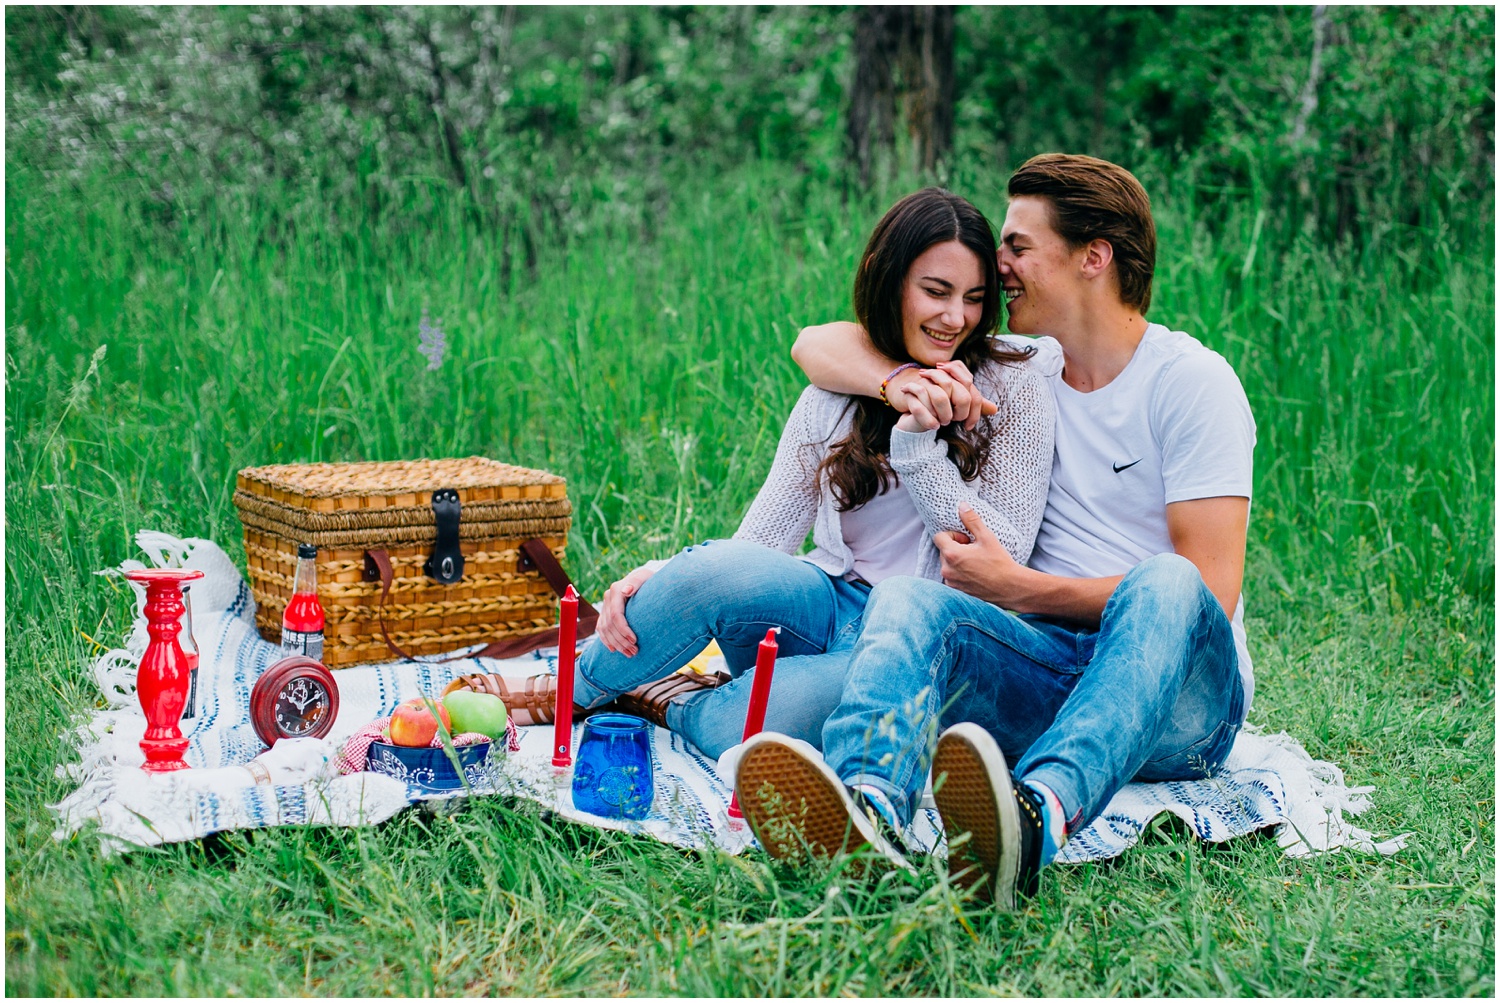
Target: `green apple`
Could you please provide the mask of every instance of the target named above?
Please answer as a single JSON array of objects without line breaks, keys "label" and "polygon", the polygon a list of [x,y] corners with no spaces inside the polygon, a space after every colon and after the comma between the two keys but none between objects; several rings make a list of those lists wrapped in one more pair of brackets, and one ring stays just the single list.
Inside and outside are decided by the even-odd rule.
[{"label": "green apple", "polygon": [[465,689],[458,689],[444,696],[443,703],[452,719],[453,733],[475,732],[498,738],[505,736],[508,716],[504,702],[496,695]]}]

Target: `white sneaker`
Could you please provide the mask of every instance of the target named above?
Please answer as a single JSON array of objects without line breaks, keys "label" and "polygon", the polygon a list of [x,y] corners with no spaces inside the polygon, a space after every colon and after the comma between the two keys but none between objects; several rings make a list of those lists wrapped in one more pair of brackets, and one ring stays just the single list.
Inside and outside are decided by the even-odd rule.
[{"label": "white sneaker", "polygon": [[1032,789],[1015,780],[995,739],[977,723],[965,722],[946,729],[937,742],[932,765],[934,796],[948,840],[948,867],[956,883],[976,891],[977,898],[992,899],[1000,909],[1015,909],[1018,897],[1035,897],[1039,886],[1041,840],[1045,839],[1040,798]]},{"label": "white sneaker", "polygon": [[916,873],[899,849],[881,831],[885,824],[873,809],[862,807],[816,749],[803,741],[773,732],[761,732],[743,744],[735,774],[735,789],[741,810],[762,847],[775,859],[825,858],[870,846],[898,867]]}]

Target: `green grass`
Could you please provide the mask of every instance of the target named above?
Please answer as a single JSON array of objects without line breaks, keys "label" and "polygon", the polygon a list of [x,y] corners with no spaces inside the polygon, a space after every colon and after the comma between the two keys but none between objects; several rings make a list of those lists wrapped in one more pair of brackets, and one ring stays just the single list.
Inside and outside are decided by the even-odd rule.
[{"label": "green grass", "polygon": [[[444,817],[414,810],[371,830],[274,830],[104,859],[88,831],[58,844],[45,806],[71,789],[53,770],[72,756],[58,737],[71,715],[97,705],[86,660],[128,629],[129,597],[90,572],[130,557],[140,527],[211,538],[242,558],[231,494],[235,469],[260,462],[482,454],[563,473],[577,509],[568,564],[590,596],[641,559],[732,530],[763,475],[801,380],[786,352],[799,325],[846,314],[853,261],[881,206],[795,179],[754,175],[685,190],[648,231],[618,222],[543,240],[530,267],[513,235],[474,234],[459,208],[439,199],[395,221],[226,206],[220,219],[183,221],[171,235],[144,229],[103,185],[60,197],[14,168],[7,188],[6,355],[6,990],[12,994],[987,994],[1494,994],[1493,207],[1434,232],[1373,225],[1362,244],[1321,249],[1255,198],[1209,213],[1184,186],[1157,195],[1163,251],[1153,318],[1196,334],[1237,366],[1258,421],[1257,478],[1247,575],[1247,624],[1258,670],[1253,722],[1288,731],[1374,793],[1363,827],[1414,836],[1390,859],[1350,853],[1293,862],[1266,838],[1205,847],[1167,823],[1116,862],[1052,870],[1028,910],[1000,916],[959,899],[930,866],[917,880],[796,871],[572,827],[518,805],[482,800]],[[450,353],[436,373],[415,350],[423,307],[445,327]],[[968,189],[998,219],[993,177]]]}]

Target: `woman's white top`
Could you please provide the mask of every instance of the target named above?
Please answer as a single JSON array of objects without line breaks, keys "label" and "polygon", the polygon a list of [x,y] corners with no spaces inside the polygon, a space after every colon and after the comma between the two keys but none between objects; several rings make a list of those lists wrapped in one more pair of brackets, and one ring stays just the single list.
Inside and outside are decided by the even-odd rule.
[{"label": "woman's white top", "polygon": [[840,513],[841,529],[845,545],[853,556],[852,575],[872,584],[895,575],[912,575],[916,573],[917,559],[923,538],[929,535],[922,517],[904,484],[896,484],[857,508]]},{"label": "woman's white top", "polygon": [[[973,481],[965,481],[947,456],[947,443],[938,439],[936,430],[913,433],[892,429],[889,460],[901,483],[857,512],[839,513],[836,500],[817,472],[822,461],[850,432],[855,399],[810,386],[804,390],[787,421],[768,476],[734,536],[795,555],[811,528],[815,547],[802,557],[834,577],[861,577],[872,583],[892,573],[910,573],[940,581],[940,557],[930,538],[938,531],[963,531],[957,507],[966,500],[1019,564],[1029,560],[1045,506],[1054,448],[1054,401],[1048,381],[1027,363],[1005,365],[986,363],[975,376],[976,389],[1000,405],[998,413],[980,420],[990,442],[989,458]],[[920,530],[901,511],[908,503],[920,521]]]}]

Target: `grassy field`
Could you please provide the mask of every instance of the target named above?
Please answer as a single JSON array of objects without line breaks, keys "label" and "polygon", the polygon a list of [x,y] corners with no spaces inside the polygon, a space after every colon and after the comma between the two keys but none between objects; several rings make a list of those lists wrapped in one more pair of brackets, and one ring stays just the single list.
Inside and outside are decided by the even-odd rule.
[{"label": "grassy field", "polygon": [[[846,315],[854,259],[882,205],[772,176],[719,179],[640,227],[608,222],[526,247],[512,235],[475,235],[459,206],[413,194],[411,215],[395,222],[231,207],[153,237],[102,187],[55,200],[15,169],[6,183],[6,992],[15,995],[565,994],[762,995],[1059,994],[1492,995],[1494,991],[1494,209],[1431,231],[1376,223],[1361,241],[1330,249],[1303,235],[1254,192],[1211,217],[1188,186],[1155,180],[1163,249],[1153,319],[1196,334],[1237,366],[1259,424],[1247,583],[1247,623],[1259,681],[1251,722],[1291,733],[1375,794],[1361,826],[1413,836],[1401,854],[1287,860],[1269,838],[1207,847],[1165,823],[1117,862],[1053,869],[1026,911],[1001,916],[962,900],[930,865],[918,879],[801,872],[567,826],[514,803],[478,802],[445,817],[414,810],[369,830],[274,830],[104,859],[89,832],[58,844],[46,806],[70,789],[53,771],[72,754],[57,738],[70,716],[97,703],[86,660],[128,629],[129,597],[91,573],[131,556],[140,527],[211,538],[242,559],[231,493],[236,469],[264,462],[483,454],[565,474],[577,510],[568,563],[590,596],[642,559],[732,531],[768,466],[781,423],[802,383],[786,352],[800,324]],[[416,349],[423,310],[446,332],[446,355],[434,371]],[[998,219],[1003,210],[994,176],[961,187]]]}]

